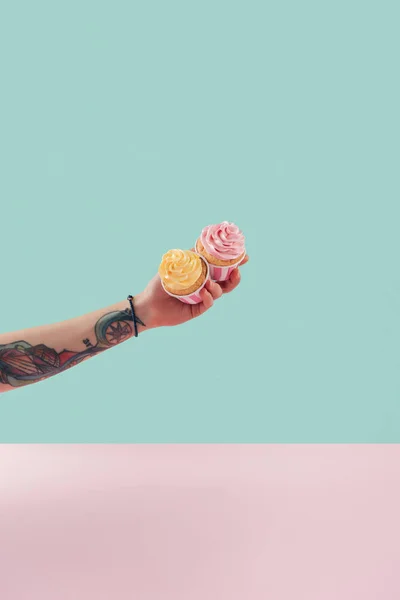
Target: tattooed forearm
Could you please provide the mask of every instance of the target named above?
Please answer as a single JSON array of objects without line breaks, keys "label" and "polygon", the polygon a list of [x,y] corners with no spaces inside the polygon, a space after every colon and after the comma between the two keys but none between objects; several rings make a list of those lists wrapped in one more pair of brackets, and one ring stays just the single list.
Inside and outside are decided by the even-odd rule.
[{"label": "tattooed forearm", "polygon": [[[119,310],[107,313],[96,322],[93,333],[93,342],[88,338],[83,339],[84,349],[79,351],[65,350],[59,352],[43,343],[34,345],[24,341],[18,341],[0,346],[0,384],[7,384],[13,387],[19,387],[42,380],[62,372],[99,353],[126,340],[133,335],[133,319],[131,311],[128,307],[126,310]],[[136,324],[146,327],[141,319],[136,316]]]}]

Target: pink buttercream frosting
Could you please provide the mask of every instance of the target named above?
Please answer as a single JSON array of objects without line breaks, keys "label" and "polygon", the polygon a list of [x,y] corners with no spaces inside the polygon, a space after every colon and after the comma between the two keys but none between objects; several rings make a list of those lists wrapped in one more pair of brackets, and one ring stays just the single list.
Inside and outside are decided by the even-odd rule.
[{"label": "pink buttercream frosting", "polygon": [[225,221],[216,225],[210,225],[204,228],[201,234],[200,239],[206,252],[218,259],[229,261],[240,257],[245,252],[245,240],[244,235],[240,229],[233,223]]}]

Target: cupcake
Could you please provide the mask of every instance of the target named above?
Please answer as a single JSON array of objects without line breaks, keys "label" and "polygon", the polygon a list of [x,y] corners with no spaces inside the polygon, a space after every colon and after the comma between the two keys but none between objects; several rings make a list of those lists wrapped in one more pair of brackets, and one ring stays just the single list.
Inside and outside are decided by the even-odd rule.
[{"label": "cupcake", "polygon": [[201,302],[200,292],[204,286],[209,277],[209,268],[207,262],[198,254],[192,251],[186,251],[178,249],[172,249],[163,255],[161,263],[158,271],[163,288],[168,294],[187,304],[196,304]]},{"label": "cupcake", "polygon": [[209,264],[211,279],[215,281],[224,281],[228,280],[233,270],[238,267],[246,254],[245,245],[245,239],[241,230],[233,223],[226,221],[216,225],[210,225],[204,228],[196,243],[196,250]]}]

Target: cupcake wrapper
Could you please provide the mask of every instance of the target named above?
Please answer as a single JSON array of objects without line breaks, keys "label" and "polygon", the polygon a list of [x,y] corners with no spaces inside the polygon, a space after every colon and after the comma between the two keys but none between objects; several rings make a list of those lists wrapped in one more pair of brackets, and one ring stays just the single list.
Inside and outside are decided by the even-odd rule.
[{"label": "cupcake wrapper", "polygon": [[193,294],[188,296],[183,296],[177,298],[182,302],[186,304],[197,304],[201,302],[202,300],[200,294],[197,292]]},{"label": "cupcake wrapper", "polygon": [[[228,266],[219,266],[213,265],[208,262],[209,266],[210,277],[212,281],[219,282],[227,281],[232,273],[240,264],[243,259],[244,258],[240,258],[236,264]],[[196,252],[197,250],[197,240],[196,242]]]},{"label": "cupcake wrapper", "polygon": [[216,282],[220,282],[227,281],[232,273],[237,267],[241,261],[239,261],[236,265],[228,266],[230,267],[225,267],[210,265],[210,276],[212,280]]},{"label": "cupcake wrapper", "polygon": [[200,293],[206,283],[210,278],[210,267],[206,260],[200,255],[199,255],[207,267],[207,271],[205,280],[201,287],[193,293],[189,295],[180,296],[173,294],[167,290],[164,285],[161,279],[162,286],[164,290],[168,295],[181,301],[182,303],[195,305],[202,302],[201,298]]}]

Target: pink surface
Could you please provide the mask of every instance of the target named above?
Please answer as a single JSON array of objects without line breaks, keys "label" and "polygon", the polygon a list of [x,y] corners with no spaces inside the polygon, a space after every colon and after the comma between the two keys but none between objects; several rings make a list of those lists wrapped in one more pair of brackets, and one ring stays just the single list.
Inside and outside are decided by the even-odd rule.
[{"label": "pink surface", "polygon": [[156,600],[269,600],[394,600],[400,597],[400,446],[1,446],[0,451],[0,598],[6,600]]}]

